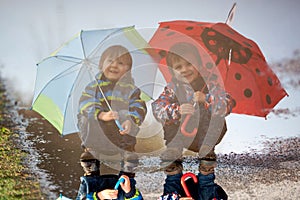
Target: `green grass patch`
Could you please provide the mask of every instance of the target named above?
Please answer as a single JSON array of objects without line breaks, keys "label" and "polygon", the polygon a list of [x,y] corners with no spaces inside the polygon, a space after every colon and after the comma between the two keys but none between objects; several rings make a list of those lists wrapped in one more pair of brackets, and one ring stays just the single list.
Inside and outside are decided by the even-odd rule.
[{"label": "green grass patch", "polygon": [[6,108],[6,104],[10,102],[6,100],[6,95],[4,95],[3,85],[0,82],[0,159],[0,200],[9,200],[22,199],[27,200],[43,199],[38,181],[26,167],[22,162],[27,155],[27,153],[21,150],[16,144],[14,139],[18,138],[20,136],[9,129],[5,125],[10,124],[11,120],[7,114]]},{"label": "green grass patch", "polygon": [[40,190],[38,182],[29,174],[25,172],[28,171],[22,163],[22,159],[27,155],[23,152],[20,149],[16,148],[11,138],[13,134],[8,128],[2,127],[0,131],[0,155],[1,159],[0,166],[0,199],[42,199]]}]

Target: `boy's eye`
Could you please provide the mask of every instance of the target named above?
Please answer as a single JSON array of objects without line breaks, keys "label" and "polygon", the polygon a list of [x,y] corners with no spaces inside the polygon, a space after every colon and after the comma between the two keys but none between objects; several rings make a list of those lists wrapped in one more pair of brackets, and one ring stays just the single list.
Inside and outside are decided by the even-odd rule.
[{"label": "boy's eye", "polygon": [[174,68],[174,70],[180,70],[182,67],[182,65],[176,65],[172,68]]}]

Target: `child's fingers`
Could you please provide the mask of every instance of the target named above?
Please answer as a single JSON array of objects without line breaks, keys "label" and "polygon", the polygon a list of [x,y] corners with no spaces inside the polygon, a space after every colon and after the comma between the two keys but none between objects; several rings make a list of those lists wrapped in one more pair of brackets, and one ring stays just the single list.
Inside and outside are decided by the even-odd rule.
[{"label": "child's fingers", "polygon": [[110,116],[111,114],[112,119],[118,119],[119,118],[118,113],[119,112],[114,111],[110,111]]},{"label": "child's fingers", "polygon": [[116,199],[118,194],[118,190],[106,189],[105,190],[101,190],[103,191],[97,193],[97,196],[101,199]]},{"label": "child's fingers", "polygon": [[122,126],[124,130],[120,131],[121,136],[122,135],[131,133],[130,132],[131,128],[131,122],[128,120],[127,120],[123,122],[122,125]]},{"label": "child's fingers", "polygon": [[199,91],[198,91],[196,92],[195,92],[193,97],[193,101],[196,102],[202,103],[205,102],[205,94]]},{"label": "child's fingers", "polygon": [[183,114],[193,114],[195,110],[192,104],[182,104],[180,107],[180,113]]},{"label": "child's fingers", "polygon": [[120,176],[126,180],[122,183],[120,183],[122,189],[125,193],[129,193],[131,189],[130,182],[130,180],[128,176],[124,175]]}]

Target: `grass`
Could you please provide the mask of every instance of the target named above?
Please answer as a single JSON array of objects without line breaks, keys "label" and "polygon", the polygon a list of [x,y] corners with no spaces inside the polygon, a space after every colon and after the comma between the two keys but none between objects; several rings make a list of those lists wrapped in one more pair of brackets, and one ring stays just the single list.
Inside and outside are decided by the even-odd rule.
[{"label": "grass", "polygon": [[37,199],[43,199],[38,181],[32,175],[29,170],[22,161],[27,157],[27,153],[21,150],[16,144],[15,139],[19,137],[18,133],[14,132],[11,127],[13,123],[8,114],[7,106],[10,102],[7,100],[4,86],[0,78],[0,159],[1,157],[0,166],[0,200],[28,199],[32,200]]}]

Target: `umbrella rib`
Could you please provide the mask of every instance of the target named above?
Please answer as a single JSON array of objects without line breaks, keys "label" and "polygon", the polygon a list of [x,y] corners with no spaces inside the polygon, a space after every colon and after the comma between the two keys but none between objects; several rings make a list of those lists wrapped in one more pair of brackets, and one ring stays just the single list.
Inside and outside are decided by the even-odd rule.
[{"label": "umbrella rib", "polygon": [[[72,62],[78,64],[84,60],[82,58],[72,57],[74,56],[69,56],[55,55],[57,56],[52,56],[54,57],[61,60],[69,62]],[[78,60],[78,62],[74,61],[71,60]]]},{"label": "umbrella rib", "polygon": [[82,35],[83,31],[83,30],[81,30],[80,35],[80,40],[83,53],[83,57],[86,58],[85,47],[83,43]]},{"label": "umbrella rib", "polygon": [[[80,69],[76,76],[74,80],[74,83],[77,81],[79,74],[81,74],[81,72],[83,69],[81,66]],[[68,98],[69,99],[71,97],[71,93],[72,93],[74,89],[74,85],[73,83],[72,86],[69,91]],[[67,100],[66,107],[67,108],[68,108],[68,106],[70,101],[68,100]],[[64,117],[66,115],[67,109],[65,109],[64,110]],[[65,126],[65,124],[63,124],[63,129]],[[65,122],[66,121],[62,122],[65,123]]]}]

